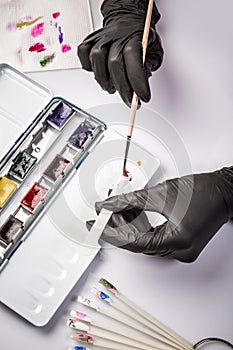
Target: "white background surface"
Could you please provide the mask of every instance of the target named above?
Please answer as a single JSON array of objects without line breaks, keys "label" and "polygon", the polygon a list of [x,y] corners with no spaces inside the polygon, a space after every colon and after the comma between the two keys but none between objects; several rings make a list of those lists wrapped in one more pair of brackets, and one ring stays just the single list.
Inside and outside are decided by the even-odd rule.
[{"label": "white background surface", "polygon": [[[4,350],[23,350],[36,349],[64,350],[73,344],[69,337],[71,332],[65,324],[70,310],[76,306],[75,297],[92,286],[93,280],[102,276],[108,279],[134,301],[192,343],[209,336],[219,336],[233,342],[233,304],[232,300],[233,290],[233,257],[232,253],[233,241],[232,223],[227,223],[208,245],[196,262],[188,264],[135,254],[117,249],[104,249],[78,283],[49,324],[43,328],[36,328],[25,321],[3,305],[0,305],[0,348]],[[233,78],[232,73],[233,51],[232,36],[233,32],[232,17],[233,4],[231,0],[214,1],[210,0],[189,1],[185,0],[158,0],[157,4],[162,16],[158,28],[164,46],[165,54],[163,65],[151,78],[152,99],[145,107],[159,112],[173,127],[180,136],[190,157],[193,172],[214,170],[226,165],[232,165],[232,94]],[[95,110],[95,106],[121,102],[117,94],[111,96],[100,89],[90,73],[80,70],[65,70],[30,74],[34,79],[50,88],[56,95],[60,95],[84,109]],[[101,0],[91,0],[96,29],[101,25],[101,17],[99,11]],[[170,177],[177,175],[162,162],[163,176]]]}]

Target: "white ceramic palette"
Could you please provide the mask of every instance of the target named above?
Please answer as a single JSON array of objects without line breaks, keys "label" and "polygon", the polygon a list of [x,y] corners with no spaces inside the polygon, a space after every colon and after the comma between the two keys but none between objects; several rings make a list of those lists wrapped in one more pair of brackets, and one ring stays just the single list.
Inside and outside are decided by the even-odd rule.
[{"label": "white ceramic palette", "polygon": [[[0,300],[17,313],[36,326],[42,326],[47,324],[100,249],[100,245],[91,245],[92,239],[92,233],[87,230],[85,221],[96,217],[94,206],[95,201],[106,198],[107,192],[118,179],[122,167],[125,143],[125,139],[113,130],[104,131],[104,123],[87,114],[77,107],[73,106],[76,112],[71,122],[64,129],[54,145],[44,145],[44,152],[39,164],[26,179],[20,182],[20,189],[3,210],[1,216],[1,224],[17,207],[20,200],[34,182],[43,175],[43,171],[60,151],[63,156],[73,160],[72,169],[67,176],[66,181],[61,181],[56,185],[50,182],[53,193],[50,199],[34,217],[27,229],[18,241],[16,248],[9,257],[0,272]],[[127,166],[132,175],[132,180],[124,190],[128,191],[144,187],[159,166],[159,161],[145,150],[132,142]],[[4,89],[1,82],[5,80],[10,84],[11,100],[13,95],[16,103],[20,85],[25,92],[20,94],[21,116],[29,100],[28,95],[31,90],[33,95],[40,95],[35,106],[44,110],[41,99],[48,97],[46,89],[27,79],[27,77],[7,66],[2,66],[1,73],[4,78],[0,83],[0,89]],[[101,126],[100,136],[93,140],[86,149],[80,150],[82,157],[74,158],[73,150],[66,151],[67,141],[77,125],[75,121],[79,116],[80,110],[83,117]],[[30,140],[32,125],[28,123],[18,126],[16,121],[16,129],[24,135],[23,126],[28,130],[27,137],[19,139],[13,147],[8,144],[10,151],[1,145],[3,152],[2,171],[9,168],[7,161],[12,159],[14,154]],[[8,111],[10,104],[0,108],[1,122],[4,120],[13,122],[17,114],[17,107],[14,113]],[[17,217],[22,221],[27,220],[28,212],[21,210]],[[35,108],[30,111],[33,119],[37,121]],[[43,186],[48,184],[47,178],[43,178]],[[25,94],[27,98],[22,105],[22,98]],[[12,89],[16,83],[16,95]]]}]

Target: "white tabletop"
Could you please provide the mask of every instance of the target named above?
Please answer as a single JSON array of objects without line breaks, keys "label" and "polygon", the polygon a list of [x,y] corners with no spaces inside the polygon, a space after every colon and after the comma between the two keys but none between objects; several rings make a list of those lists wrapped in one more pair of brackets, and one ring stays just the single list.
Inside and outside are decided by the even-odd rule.
[{"label": "white tabletop", "polygon": [[[214,237],[194,263],[185,264],[170,260],[136,254],[118,249],[103,249],[64,302],[49,324],[41,329],[30,324],[0,303],[0,348],[4,350],[24,350],[35,349],[65,350],[74,344],[70,337],[71,330],[65,325],[71,309],[78,308],[75,298],[80,294],[87,291],[99,277],[105,277],[139,305],[192,343],[209,336],[222,337],[233,343],[232,325],[233,321],[233,275],[232,271],[233,261],[232,249],[233,245],[232,223],[228,222]],[[220,2],[209,0],[188,1],[184,0],[158,0],[157,4],[162,16],[158,26],[165,52],[164,62],[159,71],[154,74],[150,81],[152,93],[151,101],[142,107],[141,111],[159,114],[183,145],[191,163],[190,170],[194,172],[211,171],[224,166],[232,165],[232,140],[233,118],[232,92],[233,80],[232,69],[233,55],[232,36],[233,32],[232,21],[233,4],[231,0],[224,0]],[[105,112],[114,107],[121,106],[122,102],[117,94],[109,95],[98,86],[91,73],[78,69],[37,73],[30,73],[31,77],[51,89],[55,95],[61,96],[97,116],[101,119],[101,111]],[[160,158],[163,179],[187,172],[188,168],[176,169]],[[102,0],[91,0],[95,28],[101,26],[101,16],[99,10]]]}]

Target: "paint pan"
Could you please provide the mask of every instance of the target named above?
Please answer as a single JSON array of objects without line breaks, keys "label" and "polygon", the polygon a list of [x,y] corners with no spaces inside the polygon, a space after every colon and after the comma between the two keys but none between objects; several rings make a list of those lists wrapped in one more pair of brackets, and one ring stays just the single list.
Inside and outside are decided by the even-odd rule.
[{"label": "paint pan", "polygon": [[9,170],[9,174],[15,178],[21,182],[32,168],[35,163],[36,163],[37,159],[37,158],[28,153],[25,149],[24,151],[20,152],[16,159],[14,161],[13,165],[11,166]]},{"label": "paint pan", "polygon": [[15,191],[16,190],[18,186],[16,183],[5,176],[3,176],[0,180],[0,207],[3,207],[7,201]]},{"label": "paint pan", "polygon": [[48,189],[37,182],[36,181],[30,190],[29,190],[23,199],[22,198],[21,204],[23,207],[31,212],[33,212],[44,199],[48,190]]},{"label": "paint pan", "polygon": [[70,118],[75,112],[72,108],[62,102],[60,102],[55,108],[53,111],[52,110],[46,119],[46,120],[49,124],[58,130],[61,130],[66,124]]},{"label": "paint pan", "polygon": [[70,163],[70,161],[63,157],[59,154],[57,154],[55,158],[52,161],[44,172],[43,175],[45,178],[53,182],[53,183],[56,182],[59,177],[64,175],[64,172]]},{"label": "paint pan", "polygon": [[77,149],[81,149],[84,145],[88,138],[90,138],[93,134],[95,128],[89,123],[86,121],[84,122],[82,122],[70,137],[68,141],[69,145]]},{"label": "paint pan", "polygon": [[11,215],[10,215],[6,222],[4,223],[0,229],[0,240],[6,244],[7,245],[9,245],[14,239],[22,228],[23,226],[23,222]]}]

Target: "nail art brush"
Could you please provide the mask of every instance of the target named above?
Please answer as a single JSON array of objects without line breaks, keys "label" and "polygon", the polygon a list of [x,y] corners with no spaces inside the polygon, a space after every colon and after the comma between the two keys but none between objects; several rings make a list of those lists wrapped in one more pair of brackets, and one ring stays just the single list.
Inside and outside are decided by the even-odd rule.
[{"label": "nail art brush", "polygon": [[[130,115],[130,122],[129,124],[127,136],[125,153],[123,167],[123,175],[126,176],[127,174],[126,166],[128,155],[129,148],[132,135],[133,131],[138,103],[139,99],[135,92],[133,92],[133,96],[131,104]],[[143,63],[144,65],[146,55],[146,51],[148,42],[150,26],[153,8],[154,2],[154,0],[149,0],[146,18],[145,22],[143,35],[142,40]]]},{"label": "nail art brush", "polygon": [[[136,341],[139,345],[139,343],[144,346],[143,348],[144,350],[146,345],[148,347],[147,348],[151,350],[156,349],[165,349],[167,350],[168,348],[167,346],[161,345],[158,341],[158,346],[155,347],[155,342],[149,340],[147,336],[141,337],[143,336],[132,334],[128,331],[130,330],[123,330],[119,331],[119,329],[113,327],[107,326],[103,323],[96,321],[92,320],[91,317],[78,311],[72,310],[70,314],[72,318],[68,320],[68,324],[71,328],[75,328],[76,325],[79,326],[78,321],[82,321],[86,322],[90,324],[90,327],[95,326],[93,327],[98,328],[106,331],[111,332],[122,337],[127,338],[130,340]],[[91,332],[92,330],[94,328],[91,328]],[[95,335],[99,335],[97,334],[92,334]],[[77,322],[74,321],[76,320]]]},{"label": "nail art brush", "polygon": [[177,344],[166,335],[165,336],[161,334],[161,332],[158,333],[158,329],[148,321],[144,318],[140,316],[141,315],[134,312],[133,312],[129,309],[112,300],[108,294],[95,288],[92,288],[92,292],[101,300],[105,302],[111,307],[124,314],[139,323],[146,327],[150,328],[150,330],[152,330],[156,333],[155,335],[156,339],[163,343],[160,347],[166,348],[169,344],[174,350],[174,348],[179,349],[183,348],[183,346],[179,344]]},{"label": "nail art brush", "polygon": [[[91,300],[90,299],[79,296],[77,299],[77,301],[86,306],[87,306],[103,315],[108,317],[121,323],[138,331],[153,338],[154,339],[153,341],[154,347],[158,348],[158,341],[156,337],[155,332],[141,325],[134,321],[132,321],[117,315],[115,315],[110,311],[112,310],[103,309],[99,307]],[[174,350],[175,345],[172,342],[171,346]]]},{"label": "nail art brush", "polygon": [[188,349],[192,349],[193,348],[192,344],[176,333],[168,327],[152,316],[144,310],[121,293],[119,291],[115,286],[105,279],[101,278],[100,280],[99,278],[99,283],[105,287],[109,292],[113,293],[115,297],[122,301],[127,307],[132,309],[142,316],[158,328],[161,333],[161,334],[169,336],[169,338]]}]

